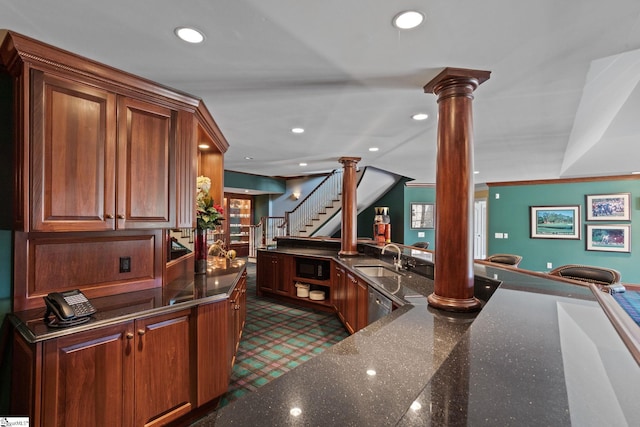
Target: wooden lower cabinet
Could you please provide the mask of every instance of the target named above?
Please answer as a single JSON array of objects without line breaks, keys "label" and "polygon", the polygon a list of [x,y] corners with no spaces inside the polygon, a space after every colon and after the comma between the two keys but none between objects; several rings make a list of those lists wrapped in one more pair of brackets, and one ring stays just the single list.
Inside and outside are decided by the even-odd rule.
[{"label": "wooden lower cabinet", "polygon": [[195,362],[195,326],[190,309],[135,321],[134,343],[135,365],[134,404],[135,426],[152,426],[165,424],[191,411],[195,404],[195,398],[191,391],[191,384],[195,384],[196,373],[192,358]]},{"label": "wooden lower cabinet", "polygon": [[43,391],[41,420],[43,426],[146,426],[161,425],[178,418],[191,410],[193,405],[191,386],[196,374],[191,362],[194,341],[191,310],[183,310],[71,335],[45,342],[43,348]]},{"label": "wooden lower cabinet", "polygon": [[257,257],[257,289],[258,295],[262,295],[263,292],[272,293],[288,296],[292,295],[291,271],[292,267],[293,257],[276,253],[268,253],[259,251]]},{"label": "wooden lower cabinet", "polygon": [[346,296],[343,307],[344,311],[343,315],[345,327],[352,334],[367,326],[368,320],[368,285],[350,273],[346,273],[344,288]]},{"label": "wooden lower cabinet", "polygon": [[233,346],[228,343],[228,337],[233,329],[229,322],[230,307],[227,299],[213,303],[198,306],[197,333],[197,366],[198,370],[197,389],[197,407],[225,393],[228,387],[230,376],[229,364],[232,357]]},{"label": "wooden lower cabinet", "polygon": [[130,393],[134,386],[134,364],[135,350],[133,321],[115,326],[88,331],[44,342],[42,410],[41,417],[42,426],[103,426],[114,425],[129,426],[133,425],[134,408]]}]

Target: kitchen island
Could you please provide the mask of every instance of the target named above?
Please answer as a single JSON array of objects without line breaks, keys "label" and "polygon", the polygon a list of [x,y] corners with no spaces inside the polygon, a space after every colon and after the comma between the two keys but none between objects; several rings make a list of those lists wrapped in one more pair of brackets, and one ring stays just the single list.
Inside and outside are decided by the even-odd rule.
[{"label": "kitchen island", "polygon": [[[252,393],[218,411],[215,425],[385,426],[394,425],[640,425],[640,405],[636,404],[635,388],[640,381],[640,367],[603,310],[599,299],[610,296],[589,287],[552,279],[543,275],[485,263],[475,263],[475,276],[501,282],[478,314],[452,313],[430,308],[425,297],[434,290],[432,277],[408,274],[402,304],[389,315],[373,323],[309,361]],[[376,256],[370,245],[358,245],[368,249],[359,256],[340,258],[335,250],[332,260],[358,276],[357,265],[388,264],[388,260]],[[325,248],[280,244],[271,251],[311,255],[316,248],[318,256],[329,256]],[[375,280],[359,275],[377,289],[393,295]],[[411,251],[404,247],[402,257],[410,257]]]}]

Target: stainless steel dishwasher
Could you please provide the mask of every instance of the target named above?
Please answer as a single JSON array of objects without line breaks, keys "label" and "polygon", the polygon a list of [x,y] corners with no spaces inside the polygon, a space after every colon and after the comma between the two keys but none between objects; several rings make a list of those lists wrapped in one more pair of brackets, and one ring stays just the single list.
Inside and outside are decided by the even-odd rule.
[{"label": "stainless steel dishwasher", "polygon": [[369,286],[368,289],[368,325],[383,317],[391,313],[392,309],[392,303],[390,299],[385,296],[381,293]]}]

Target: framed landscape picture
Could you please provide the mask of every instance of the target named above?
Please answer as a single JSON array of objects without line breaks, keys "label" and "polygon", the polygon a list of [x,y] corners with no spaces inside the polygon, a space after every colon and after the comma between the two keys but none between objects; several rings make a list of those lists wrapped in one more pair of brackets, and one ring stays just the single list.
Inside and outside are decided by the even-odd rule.
[{"label": "framed landscape picture", "polygon": [[410,229],[432,229],[435,227],[434,218],[434,203],[411,203],[411,212]]},{"label": "framed landscape picture", "polygon": [[580,239],[580,205],[570,206],[530,206],[531,238],[564,239]]},{"label": "framed landscape picture", "polygon": [[608,225],[587,225],[587,226],[586,249],[592,251],[621,252],[630,252],[630,224]]},{"label": "framed landscape picture", "polygon": [[621,193],[617,194],[586,195],[586,207],[587,211],[586,216],[586,221],[626,221],[630,220],[630,193]]}]

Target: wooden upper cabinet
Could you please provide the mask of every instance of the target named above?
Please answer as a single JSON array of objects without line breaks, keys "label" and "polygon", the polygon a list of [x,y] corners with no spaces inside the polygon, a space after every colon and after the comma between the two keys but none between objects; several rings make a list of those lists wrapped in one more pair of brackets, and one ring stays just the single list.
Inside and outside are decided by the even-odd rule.
[{"label": "wooden upper cabinet", "polygon": [[32,162],[31,211],[31,229],[39,231],[74,231],[109,230],[114,228],[115,191],[116,117],[116,94],[61,77],[43,73],[38,70],[32,70],[31,155]]},{"label": "wooden upper cabinet", "polygon": [[0,87],[12,94],[3,105],[13,105],[15,116],[3,122],[2,131],[13,133],[13,145],[1,151],[5,159],[0,166],[11,167],[14,182],[0,186],[0,197],[13,199],[13,211],[0,217],[0,221],[22,231],[73,232],[192,227],[195,222],[195,190],[198,165],[197,142],[207,142],[211,147],[211,159],[207,158],[203,172],[213,180],[211,194],[219,204],[223,194],[223,157],[228,148],[227,142],[201,99],[15,33],[9,30],[0,45]]},{"label": "wooden upper cabinet", "polygon": [[176,112],[166,107],[122,96],[63,77],[32,70],[32,77],[32,194],[32,212],[31,231],[100,231],[107,230],[176,227],[175,132]]},{"label": "wooden upper cabinet", "polygon": [[120,96],[118,104],[118,162],[117,185],[117,228],[122,229],[175,227],[175,141],[174,132],[177,113],[168,108],[147,102]]}]

